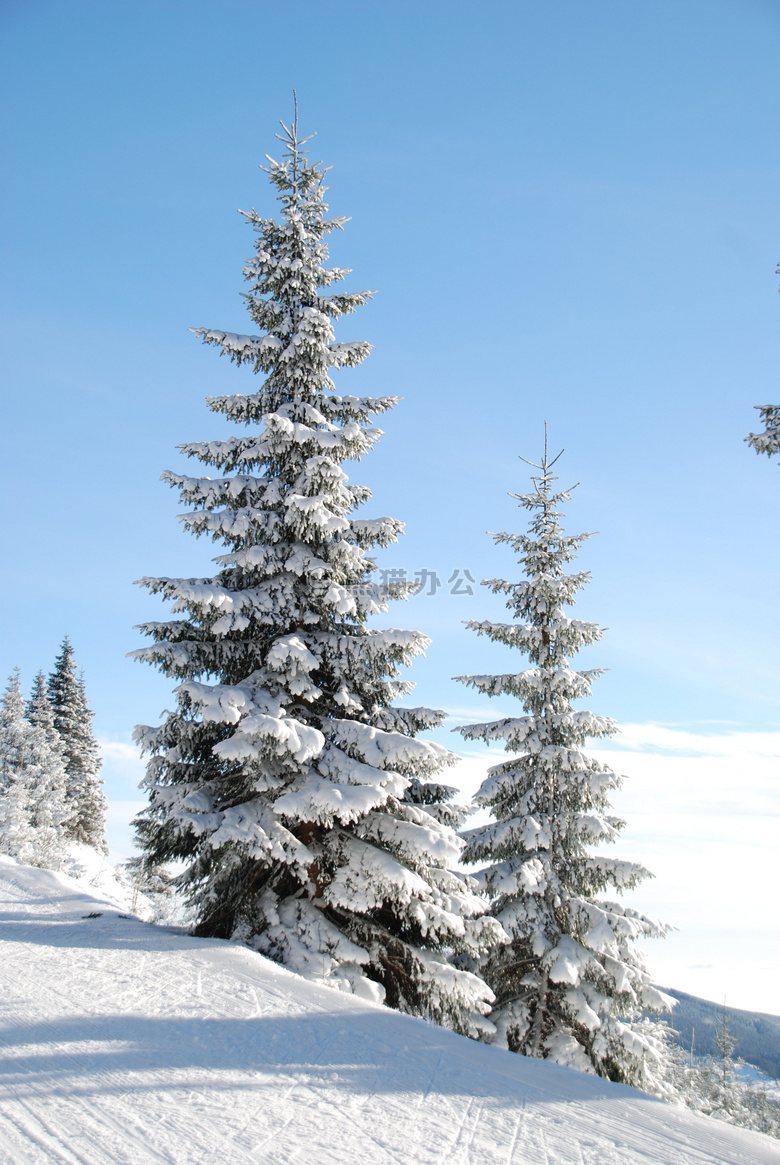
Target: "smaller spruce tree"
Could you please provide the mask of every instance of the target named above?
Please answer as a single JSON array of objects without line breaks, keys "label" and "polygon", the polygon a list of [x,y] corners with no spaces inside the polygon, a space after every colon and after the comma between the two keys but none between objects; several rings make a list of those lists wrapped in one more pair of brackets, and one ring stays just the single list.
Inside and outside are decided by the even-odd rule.
[{"label": "smaller spruce tree", "polygon": [[721,1080],[725,1091],[729,1083],[733,1081],[735,1067],[734,1062],[734,1053],[736,1046],[736,1042],[726,1008],[725,998],[718,1030],[715,1040],[716,1047],[719,1055]]},{"label": "smaller spruce tree", "polygon": [[107,852],[105,833],[106,802],[99,773],[102,763],[91,727],[92,713],[87,702],[83,678],[77,675],[73,649],[66,635],[48,682],[48,697],[53,710],[55,727],[60,737],[67,778],[67,812],[65,831],[67,838],[90,846],[102,852]]},{"label": "smaller spruce tree", "polygon": [[666,928],[624,905],[597,897],[605,888],[630,889],[648,873],[635,863],[591,853],[592,844],[614,841],[624,823],[609,813],[608,795],[621,783],[617,775],[582,750],[587,737],[608,737],[617,729],[613,721],[571,705],[588,694],[600,670],[573,670],[569,658],[602,635],[597,625],[571,618],[565,611],[589,577],[585,572],[567,573],[566,567],[587,535],[565,536],[558,507],[571,491],[556,491],[545,437],[545,452],[530,492],[517,498],[531,516],[528,534],[493,534],[496,543],[510,545],[518,554],[526,575],[521,581],[485,580],[493,593],[506,595],[513,622],[470,621],[467,626],[496,642],[520,649],[530,657],[531,667],[518,673],[456,677],[485,695],[518,697],[526,714],[458,728],[466,740],[503,741],[510,758],[490,769],[475,801],[493,812],[494,822],[467,831],[466,863],[489,862],[476,876],[491,900],[494,914],[511,937],[509,945],[497,945],[481,963],[480,972],[497,995],[491,1018],[497,1026],[497,1041],[510,1050],[663,1092],[662,1068],[664,1041],[661,1027],[638,1019],[641,1009],[663,1009],[670,1003],[653,987],[632,942],[638,937],[664,934]]}]

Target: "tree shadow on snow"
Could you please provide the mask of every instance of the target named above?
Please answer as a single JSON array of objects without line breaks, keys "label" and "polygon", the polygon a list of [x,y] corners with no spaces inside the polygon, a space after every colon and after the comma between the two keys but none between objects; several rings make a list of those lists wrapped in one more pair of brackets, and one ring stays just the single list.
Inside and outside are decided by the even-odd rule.
[{"label": "tree shadow on snow", "polygon": [[[253,1089],[275,1083],[346,1094],[437,1094],[503,1099],[518,1105],[637,1096],[637,1091],[545,1061],[526,1059],[385,1008],[369,1006],[337,992],[321,989],[272,964],[275,978],[270,986],[254,976],[251,958],[239,968],[219,959],[210,967],[207,959],[204,1006],[208,1007],[209,977],[216,975],[223,1000],[236,984],[230,1010],[247,1007],[247,1017],[197,1015],[159,1016],[123,1014],[54,1017],[38,1022],[13,1022],[0,1027],[0,1047],[11,1054],[0,1058],[0,1085],[10,1086],[16,1098],[48,1091],[82,1095]],[[178,928],[157,926],[122,916],[117,908],[75,895],[63,901],[64,910],[35,916],[21,910],[0,912],[0,939],[50,948],[190,954],[199,951],[234,953],[247,949],[221,940],[193,938]],[[161,992],[165,987],[178,1010],[198,1010],[200,989],[179,972],[166,981],[166,967],[160,964]],[[259,972],[267,971],[269,963],[257,955]],[[275,1014],[263,1014],[263,995]],[[127,975],[132,981],[134,964],[127,963]],[[186,972],[198,974],[197,961]],[[276,1014],[289,1008],[295,1014]],[[100,917],[84,917],[95,910]]]},{"label": "tree shadow on snow", "polygon": [[[19,942],[49,947],[65,945],[77,949],[134,949],[140,951],[173,951],[177,940],[181,940],[187,951],[224,946],[223,940],[190,937],[185,928],[144,923],[135,916],[122,914],[117,908],[87,899],[76,911],[56,911],[32,915],[24,910],[0,912],[0,942]],[[88,917],[93,911],[96,917]]]},{"label": "tree shadow on snow", "polygon": [[464,1038],[418,1020],[379,1009],[303,1015],[239,1018],[118,1016],[114,1015],[53,1018],[37,1023],[19,1023],[0,1028],[0,1046],[13,1053],[0,1061],[0,1085],[9,1085],[16,1097],[63,1089],[80,1095],[182,1090],[249,1089],[274,1083],[362,1095],[404,1093],[485,1096],[521,1105],[637,1096],[636,1091],[544,1061],[533,1061]]}]

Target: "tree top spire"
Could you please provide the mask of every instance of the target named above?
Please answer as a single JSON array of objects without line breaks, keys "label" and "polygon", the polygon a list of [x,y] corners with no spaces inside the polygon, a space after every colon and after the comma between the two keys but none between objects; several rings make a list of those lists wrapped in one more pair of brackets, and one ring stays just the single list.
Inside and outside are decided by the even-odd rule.
[{"label": "tree top spire", "polygon": [[548,451],[548,427],[545,419],[544,424],[544,450],[540,463],[536,463],[518,454],[520,460],[533,469],[540,471],[539,475],[532,474],[531,479],[534,488],[532,492],[524,495],[510,491],[509,496],[517,500],[528,509],[532,509],[541,504],[547,513],[547,507],[554,507],[560,500],[568,500],[572,491],[578,487],[579,482],[551,496],[551,488],[553,483],[558,480],[552,472],[554,466],[566,450],[562,448],[551,460]]},{"label": "tree top spire", "polygon": [[[287,147],[286,152],[296,165],[300,157],[305,156],[307,152],[301,148],[316,136],[316,131],[300,140],[298,133],[298,111],[297,92],[293,88],[294,112],[293,120],[289,126],[280,119],[279,123],[284,133],[275,133],[275,137]],[[269,155],[265,155],[272,161]]]},{"label": "tree top spire", "polygon": [[[548,427],[546,419],[544,422],[544,451],[541,463],[535,463],[518,454],[519,459],[532,468],[539,469],[542,473],[544,477],[548,476],[550,471],[557,461],[566,450],[562,448],[557,455],[550,461],[548,455]],[[536,482],[536,477],[531,479]]]}]

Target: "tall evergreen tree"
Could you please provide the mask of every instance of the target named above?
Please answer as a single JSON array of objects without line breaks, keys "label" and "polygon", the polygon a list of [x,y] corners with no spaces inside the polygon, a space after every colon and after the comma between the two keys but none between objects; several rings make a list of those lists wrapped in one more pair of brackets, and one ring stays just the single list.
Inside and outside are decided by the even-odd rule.
[{"label": "tall evergreen tree", "polygon": [[530,517],[528,534],[494,534],[494,540],[515,550],[525,571],[521,581],[485,580],[493,593],[506,595],[513,622],[470,621],[467,626],[496,642],[526,652],[532,666],[518,673],[456,677],[485,695],[519,698],[525,714],[459,728],[466,740],[503,741],[510,758],[490,769],[475,801],[492,812],[495,822],[467,831],[466,863],[489,863],[477,876],[511,942],[491,951],[480,969],[497,996],[492,1018],[498,1027],[496,1041],[513,1051],[558,1062],[616,1080],[663,1089],[659,1061],[664,1043],[647,1023],[632,1022],[641,1008],[664,1008],[668,1001],[654,990],[632,943],[639,936],[662,935],[666,928],[626,906],[597,897],[609,886],[618,891],[635,886],[648,873],[640,865],[590,852],[593,844],[614,841],[624,823],[610,814],[608,797],[621,778],[582,750],[587,737],[604,738],[615,732],[615,722],[571,705],[589,694],[599,669],[573,670],[570,657],[602,635],[597,625],[572,618],[565,611],[589,577],[586,572],[567,573],[566,567],[587,535],[566,536],[561,529],[559,506],[571,493],[557,490],[545,441],[545,452],[530,492],[517,498]]},{"label": "tall evergreen tree", "polygon": [[46,729],[26,719],[17,670],[10,678],[0,708],[0,850],[24,862],[57,869],[65,855],[62,826],[64,807],[63,795],[64,775],[62,757],[57,747],[47,736]]},{"label": "tall evergreen tree", "polygon": [[448,871],[463,848],[452,828],[458,813],[448,802],[453,791],[431,779],[452,754],[415,734],[442,722],[442,713],[392,704],[414,686],[398,675],[429,641],[417,631],[369,629],[367,619],[409,591],[398,585],[390,596],[370,579],[376,562],[366,551],[395,541],[404,524],[392,518],[360,519],[353,512],[372,495],[367,488],[349,483],[341,463],[361,458],[382,434],[370,418],[391,408],[398,399],[336,396],[329,370],[358,365],[370,351],[367,342],[335,342],[332,323],[364,303],[369,294],[328,291],[349,272],[327,266],[327,235],[346,220],[327,217],[323,167],[309,162],[295,120],[280,136],[285,152],[266,169],[282,207],[279,221],[244,211],[257,236],[254,256],[243,270],[251,288],[245,298],[258,335],[196,329],[203,341],[266,377],[254,393],[208,398],[209,408],[250,430],[244,435],[180,446],[185,454],[222,472],[218,478],[163,474],[192,510],[181,518],[187,530],[225,544],[215,577],[196,579],[147,578],[141,583],[172,602],[181,619],[143,625],[155,644],[133,654],[179,680],[178,705],[160,727],[140,727],[136,736],[152,755],[148,770],[151,804],[137,826],[149,862],[183,859],[188,865],[180,880],[197,913],[197,933],[238,938],[302,974],[472,1034],[484,1033],[490,993],[481,979],[449,964],[449,952],[477,952],[500,933],[467,881]]},{"label": "tall evergreen tree", "polygon": [[66,836],[70,839],[90,846],[106,853],[105,832],[106,802],[100,777],[102,763],[91,727],[92,713],[87,702],[83,678],[77,675],[73,649],[66,635],[49,678],[47,692],[54,715],[54,724],[60,738],[67,776],[67,803]]}]

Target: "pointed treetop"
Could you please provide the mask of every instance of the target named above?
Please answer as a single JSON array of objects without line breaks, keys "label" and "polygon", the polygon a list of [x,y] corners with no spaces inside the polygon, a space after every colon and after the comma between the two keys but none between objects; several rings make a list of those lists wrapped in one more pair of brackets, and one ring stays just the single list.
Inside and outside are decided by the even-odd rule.
[{"label": "pointed treetop", "polygon": [[59,752],[61,745],[59,734],[56,728],[54,709],[48,694],[46,677],[43,671],[39,670],[34,680],[29,701],[26,710],[26,719],[31,723],[45,732],[49,746]]},{"label": "pointed treetop", "polygon": [[298,111],[297,92],[293,88],[294,110],[294,116],[292,124],[288,127],[284,122],[280,120],[280,124],[285,134],[275,134],[276,138],[289,146],[294,155],[306,152],[299,148],[317,136],[315,132],[302,139],[298,139]]},{"label": "pointed treetop", "polygon": [[[544,424],[544,451],[541,463],[537,464],[519,455],[519,459],[532,468],[540,469],[543,475],[547,476],[552,468],[566,449],[561,449],[557,455],[550,462],[548,458],[548,429],[547,422],[545,419]],[[532,477],[532,480],[536,481],[536,477]]]},{"label": "pointed treetop", "polygon": [[[62,641],[59,652],[55,658],[54,667],[48,678],[47,689],[48,698],[54,709],[56,718],[61,719],[66,707],[72,703],[76,687],[76,668],[73,648],[66,634]],[[58,729],[62,726],[58,721]]]},{"label": "pointed treetop", "polygon": [[[549,493],[549,486],[558,478],[552,474],[552,469],[566,450],[562,448],[550,461],[548,453],[548,432],[547,421],[544,420],[544,452],[540,463],[535,463],[519,454],[519,459],[533,469],[540,470],[541,476],[532,475],[531,479],[535,487],[534,493],[525,495],[510,493],[510,496],[527,504],[527,499],[537,498],[541,494],[545,495]],[[567,498],[570,494],[580,483],[576,483],[559,494],[556,498]]]},{"label": "pointed treetop", "polygon": [[31,691],[31,695],[27,707],[27,718],[34,721],[34,717],[40,711],[47,709],[52,716],[51,705],[47,694],[46,685],[46,678],[43,670],[39,670],[34,679]]},{"label": "pointed treetop", "polygon": [[22,717],[24,712],[24,704],[21,692],[20,675],[20,670],[17,666],[12,672],[9,678],[2,700],[3,709],[14,719]]},{"label": "pointed treetop", "polygon": [[[537,516],[533,519],[527,535],[491,534],[496,542],[507,542],[517,550],[527,551],[531,544],[531,535],[538,537],[546,535],[550,537],[559,531],[558,521],[563,515],[557,507],[560,502],[569,500],[574,489],[578,488],[579,482],[553,493],[552,486],[558,479],[552,469],[565,451],[563,447],[553,458],[549,457],[547,421],[544,425],[544,449],[541,461],[537,463],[519,455],[519,459],[540,473],[531,475],[533,490],[524,494],[510,492],[509,496],[515,499],[528,511],[537,511]],[[585,540],[591,537],[592,531],[578,535],[565,537],[562,541],[569,547],[576,548]]]},{"label": "pointed treetop", "polygon": [[74,650],[67,634],[63,637],[58,655],[55,658],[55,673],[62,674],[69,672],[75,673]]},{"label": "pointed treetop", "polygon": [[[294,117],[289,127],[281,118],[279,124],[284,132],[273,135],[286,147],[283,157],[289,158],[292,164],[292,174],[293,194],[297,195],[297,184],[299,176],[299,163],[303,160],[305,166],[309,164],[305,162],[307,151],[301,148],[316,136],[316,132],[299,139],[298,128],[298,106],[296,89],[293,93],[294,105]],[[308,166],[311,170],[320,173],[325,173],[324,169],[320,170],[320,162]],[[278,169],[279,165],[271,155],[265,154],[273,167]],[[270,172],[267,167],[259,166],[265,172]]]}]

